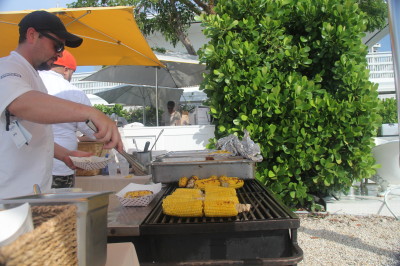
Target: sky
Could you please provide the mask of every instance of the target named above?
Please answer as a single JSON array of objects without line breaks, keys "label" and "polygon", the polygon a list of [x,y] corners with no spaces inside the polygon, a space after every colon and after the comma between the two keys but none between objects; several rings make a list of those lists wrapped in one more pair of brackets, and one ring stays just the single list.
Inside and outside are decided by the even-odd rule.
[{"label": "sky", "polygon": [[[59,7],[67,7],[67,5],[77,0],[0,0],[0,11],[15,11],[29,9],[43,9]],[[385,36],[380,42],[381,46],[377,51],[380,52],[391,51],[390,40],[390,35]],[[76,72],[83,72],[94,71],[95,67],[86,66],[82,67],[78,67]]]}]

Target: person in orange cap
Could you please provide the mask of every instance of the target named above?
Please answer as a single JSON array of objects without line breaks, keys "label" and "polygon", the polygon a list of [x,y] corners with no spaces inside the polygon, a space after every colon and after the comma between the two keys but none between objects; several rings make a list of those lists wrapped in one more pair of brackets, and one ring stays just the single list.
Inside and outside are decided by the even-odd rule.
[{"label": "person in orange cap", "polygon": [[[91,106],[91,102],[85,93],[70,83],[73,73],[76,71],[77,65],[75,58],[69,51],[64,50],[61,57],[58,58],[52,65],[50,70],[38,72],[43,81],[47,89],[49,94],[60,98],[89,106]],[[77,134],[83,135],[91,140],[95,140],[94,133],[84,122],[71,122],[67,123],[52,124],[54,138],[54,142],[61,146],[70,150],[76,150],[78,146],[77,139]],[[52,182],[52,188],[70,188],[74,186],[75,182],[75,171],[67,166],[64,162],[57,159],[53,159]]]}]

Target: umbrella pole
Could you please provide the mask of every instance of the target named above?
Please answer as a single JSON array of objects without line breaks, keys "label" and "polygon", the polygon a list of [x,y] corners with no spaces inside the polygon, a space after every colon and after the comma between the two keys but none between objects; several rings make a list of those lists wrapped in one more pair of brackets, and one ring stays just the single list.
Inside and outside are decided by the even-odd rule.
[{"label": "umbrella pole", "polygon": [[146,125],[145,111],[145,105],[143,105],[143,124]]},{"label": "umbrella pole", "polygon": [[158,109],[158,67],[156,67],[156,73],[155,71],[156,77],[156,100],[155,98],[156,102],[156,126],[159,126],[159,122]]}]

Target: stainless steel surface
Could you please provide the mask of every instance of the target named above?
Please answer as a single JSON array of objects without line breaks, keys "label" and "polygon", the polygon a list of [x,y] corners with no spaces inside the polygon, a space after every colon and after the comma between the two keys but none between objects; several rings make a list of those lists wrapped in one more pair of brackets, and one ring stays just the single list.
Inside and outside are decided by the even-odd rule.
[{"label": "stainless steel surface", "polygon": [[155,206],[164,193],[166,188],[163,188],[148,206],[142,207],[125,207],[121,205],[118,199],[115,195],[110,195],[110,203],[108,213],[108,236],[139,236],[140,232],[139,227],[145,219]]},{"label": "stainless steel surface", "polygon": [[110,192],[78,192],[74,193],[53,193],[33,195],[0,200],[0,204],[2,204],[7,208],[17,206],[28,201],[32,205],[46,205],[69,204],[75,204],[77,207],[77,229],[78,251],[78,263],[80,266],[85,265],[91,266],[104,265],[106,261],[107,243],[107,209],[109,202],[109,196]]},{"label": "stainless steel surface", "polygon": [[147,174],[151,174],[151,170],[152,152],[150,151],[145,151],[141,152],[133,152],[133,156],[137,159],[138,162],[146,168],[146,172]]},{"label": "stainless steel surface", "polygon": [[173,158],[180,157],[191,157],[206,156],[211,154],[214,152],[216,152],[216,150],[190,150],[186,151],[171,151],[156,158],[161,158],[163,157],[168,158],[175,157]]},{"label": "stainless steel surface", "polygon": [[[161,191],[150,204],[149,206],[143,207],[123,207],[114,193],[109,196],[108,213],[108,236],[139,236],[139,226],[145,218],[150,212],[163,191]],[[113,177],[97,175],[98,176],[80,176],[75,178],[76,186],[81,188],[85,191],[113,191],[116,193],[126,186],[130,183],[143,184],[148,184],[151,180],[151,175],[143,176],[135,176],[129,179],[120,176],[116,177]]]},{"label": "stainless steel surface", "polygon": [[198,161],[165,162],[155,161],[151,162],[151,167],[153,182],[169,183],[178,181],[183,176],[189,177],[194,174],[200,178],[207,178],[212,175],[219,175],[233,176],[245,179],[254,179],[255,167],[255,162],[250,160],[242,159],[233,160],[224,159],[222,160]]}]

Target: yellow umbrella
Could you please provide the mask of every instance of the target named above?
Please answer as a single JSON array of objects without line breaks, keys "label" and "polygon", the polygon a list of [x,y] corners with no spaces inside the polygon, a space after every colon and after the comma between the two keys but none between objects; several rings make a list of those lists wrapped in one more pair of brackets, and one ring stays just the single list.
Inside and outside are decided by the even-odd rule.
[{"label": "yellow umbrella", "polygon": [[[46,11],[56,14],[62,20],[68,31],[83,38],[83,44],[77,48],[69,48],[76,58],[78,65],[82,66],[86,65],[134,65],[163,66],[152,51],[139,29],[134,18],[133,7],[124,6],[122,7],[101,7],[79,8],[57,8],[47,9]],[[17,47],[19,34],[18,31],[18,24],[23,17],[34,10],[25,10],[21,11],[0,12],[0,31],[4,39],[0,43],[0,57],[6,56]]]}]

